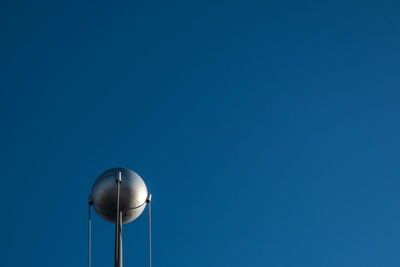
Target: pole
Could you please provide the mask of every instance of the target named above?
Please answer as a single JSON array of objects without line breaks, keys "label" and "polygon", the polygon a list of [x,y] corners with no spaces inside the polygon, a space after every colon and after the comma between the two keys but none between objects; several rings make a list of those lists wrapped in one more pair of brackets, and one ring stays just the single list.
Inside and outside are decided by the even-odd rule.
[{"label": "pole", "polygon": [[149,267],[152,267],[152,261],[151,238],[151,199],[152,195],[150,193],[146,201],[148,204],[148,228],[149,248]]},{"label": "pole", "polygon": [[121,175],[121,171],[118,171],[118,176],[116,181],[117,185],[117,214],[116,218],[115,239],[115,254],[114,267],[122,267],[122,211],[120,211],[120,193]]},{"label": "pole", "polygon": [[92,204],[91,196],[89,194],[88,201],[88,267],[91,267],[91,207],[90,207]]}]

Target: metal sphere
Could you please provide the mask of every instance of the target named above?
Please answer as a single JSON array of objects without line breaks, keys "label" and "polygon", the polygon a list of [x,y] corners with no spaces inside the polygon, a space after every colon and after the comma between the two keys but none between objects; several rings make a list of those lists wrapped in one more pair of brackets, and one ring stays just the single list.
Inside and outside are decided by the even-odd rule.
[{"label": "metal sphere", "polygon": [[146,201],[148,194],[147,188],[144,182],[140,176],[132,170],[125,168],[112,168],[102,173],[97,179],[93,185],[91,193],[91,198],[94,209],[102,218],[115,224],[117,216],[117,182],[118,173],[121,172],[120,197],[120,209],[122,212],[122,222],[125,223],[131,222],[141,215],[146,206]]}]

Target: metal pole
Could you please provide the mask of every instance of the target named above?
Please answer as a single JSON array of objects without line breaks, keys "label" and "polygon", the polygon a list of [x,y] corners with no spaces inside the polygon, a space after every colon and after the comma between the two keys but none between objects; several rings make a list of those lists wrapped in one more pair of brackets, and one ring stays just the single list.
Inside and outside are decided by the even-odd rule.
[{"label": "metal pole", "polygon": [[115,235],[115,254],[114,267],[122,267],[122,211],[120,211],[120,206],[119,208],[120,200],[120,191],[121,177],[121,173],[119,170],[118,175],[116,182],[117,184],[117,207]]},{"label": "metal pole", "polygon": [[119,216],[119,244],[118,248],[119,258],[119,267],[122,267],[123,263],[122,256],[122,211],[120,211]]},{"label": "metal pole", "polygon": [[91,196],[89,194],[88,201],[88,267],[91,267],[91,207],[90,207],[92,204]]},{"label": "metal pole", "polygon": [[149,267],[153,266],[152,265],[152,257],[151,234],[151,199],[152,195],[150,193],[146,201],[148,204],[148,226],[149,234],[148,232],[149,244]]}]

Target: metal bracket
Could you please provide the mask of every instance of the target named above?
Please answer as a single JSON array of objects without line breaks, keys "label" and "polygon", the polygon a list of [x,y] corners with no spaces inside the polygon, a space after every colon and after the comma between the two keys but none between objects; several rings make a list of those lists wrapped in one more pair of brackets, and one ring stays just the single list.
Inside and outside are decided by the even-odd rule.
[{"label": "metal bracket", "polygon": [[151,201],[152,195],[150,194],[148,194],[148,196],[146,200],[146,203],[150,203]]},{"label": "metal bracket", "polygon": [[116,181],[116,183],[121,183],[122,181],[122,175],[120,170],[118,173],[118,175]]}]

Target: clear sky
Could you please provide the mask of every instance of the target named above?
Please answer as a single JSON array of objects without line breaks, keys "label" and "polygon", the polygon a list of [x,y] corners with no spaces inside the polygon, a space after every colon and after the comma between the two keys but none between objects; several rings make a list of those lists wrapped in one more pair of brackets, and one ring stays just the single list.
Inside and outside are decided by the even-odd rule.
[{"label": "clear sky", "polygon": [[[0,266],[87,266],[87,196],[96,177],[106,169],[119,166],[133,169],[142,176],[153,196],[153,267],[243,266],[306,267],[400,266],[400,156],[400,74],[400,1],[70,1],[35,1],[1,0],[0,5],[0,57],[1,179]],[[124,227],[124,267],[147,267],[147,217],[143,216]],[[114,226],[93,215],[93,267],[113,266]]]}]

